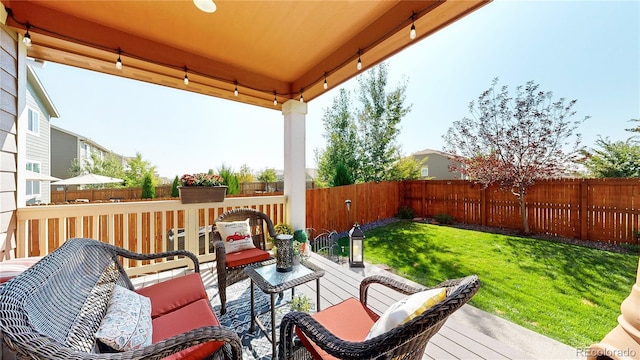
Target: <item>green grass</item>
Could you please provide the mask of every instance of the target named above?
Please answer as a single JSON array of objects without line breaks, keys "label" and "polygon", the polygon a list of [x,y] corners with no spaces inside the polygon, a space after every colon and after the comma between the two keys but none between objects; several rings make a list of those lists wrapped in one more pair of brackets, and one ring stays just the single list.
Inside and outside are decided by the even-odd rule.
[{"label": "green grass", "polygon": [[427,286],[432,286],[446,279],[461,277],[470,274],[478,274],[482,284],[480,291],[470,300],[472,305],[574,347],[585,347],[600,340],[616,326],[622,300],[628,296],[635,281],[639,256],[615,253],[572,245],[528,238],[488,233],[420,223],[402,221],[365,232],[365,261],[375,264],[385,264],[402,276]]}]

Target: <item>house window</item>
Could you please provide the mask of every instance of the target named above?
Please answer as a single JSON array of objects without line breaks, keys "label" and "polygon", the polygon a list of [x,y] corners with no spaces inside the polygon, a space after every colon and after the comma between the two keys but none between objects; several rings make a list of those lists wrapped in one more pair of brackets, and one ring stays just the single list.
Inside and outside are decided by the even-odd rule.
[{"label": "house window", "polygon": [[38,111],[31,108],[28,108],[28,131],[34,134],[38,134],[39,132],[39,113]]},{"label": "house window", "polygon": [[422,167],[421,170],[421,177],[427,177],[429,176],[428,167]]},{"label": "house window", "polygon": [[[41,195],[40,186],[40,181],[34,180],[26,180],[26,195]],[[40,173],[40,163],[27,161],[26,165],[26,169],[36,173]]]}]

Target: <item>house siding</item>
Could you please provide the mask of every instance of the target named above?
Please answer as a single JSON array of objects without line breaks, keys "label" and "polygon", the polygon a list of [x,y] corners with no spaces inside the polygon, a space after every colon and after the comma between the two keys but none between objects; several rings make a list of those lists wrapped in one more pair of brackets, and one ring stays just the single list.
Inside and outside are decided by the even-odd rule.
[{"label": "house siding", "polygon": [[17,226],[16,216],[17,204],[16,174],[17,154],[17,128],[18,106],[18,50],[17,35],[0,26],[0,146],[0,260],[8,258],[15,242],[15,234]]},{"label": "house siding", "polygon": [[[33,96],[35,92],[31,84],[27,83],[26,103],[28,108],[38,111],[39,115],[39,123],[38,125],[39,131],[37,135],[27,131],[26,138],[27,143],[26,150],[26,160],[40,163],[40,172],[44,174],[50,174],[50,126],[49,120],[50,116],[43,105],[40,100]],[[42,203],[49,203],[51,198],[50,195],[51,189],[48,182],[42,181],[40,188],[40,193],[37,197]],[[27,196],[27,203],[33,202],[35,196]]]},{"label": "house siding", "polygon": [[79,150],[79,145],[78,138],[67,133],[59,130],[52,127],[50,130],[51,152],[51,176],[57,177],[63,179],[69,178],[70,176],[68,171],[74,159],[78,158]]},{"label": "house siding", "polygon": [[423,163],[422,167],[428,167],[428,177],[421,177],[421,179],[446,180],[459,180],[464,178],[459,172],[451,172],[448,167],[453,164],[453,161],[447,156],[435,151],[425,152],[424,151],[420,153],[416,153],[412,155],[417,161],[422,161],[426,158],[427,160]]}]

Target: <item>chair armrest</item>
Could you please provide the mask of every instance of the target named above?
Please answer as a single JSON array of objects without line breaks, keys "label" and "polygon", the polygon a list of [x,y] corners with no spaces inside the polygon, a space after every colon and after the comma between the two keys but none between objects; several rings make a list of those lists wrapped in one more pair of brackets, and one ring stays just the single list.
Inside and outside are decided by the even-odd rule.
[{"label": "chair armrest", "polygon": [[107,244],[104,244],[114,249],[117,255],[121,256],[125,258],[137,260],[151,260],[160,258],[182,256],[188,257],[192,261],[195,272],[199,273],[199,262],[197,256],[191,252],[186,250],[176,250],[157,253],[147,254],[138,253],[134,252]]},{"label": "chair armrest", "polygon": [[385,286],[398,292],[407,295],[413,294],[424,290],[427,288],[419,287],[415,287],[399,281],[384,276],[378,275],[375,275],[364,278],[361,282],[360,285],[360,301],[363,305],[367,306],[367,301],[368,289],[370,285],[375,284],[379,284]]}]

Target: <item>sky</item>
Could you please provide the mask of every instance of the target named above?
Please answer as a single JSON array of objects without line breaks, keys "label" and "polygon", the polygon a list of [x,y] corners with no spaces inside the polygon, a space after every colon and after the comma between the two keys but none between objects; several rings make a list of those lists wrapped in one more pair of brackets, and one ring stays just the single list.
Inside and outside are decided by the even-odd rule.
[{"label": "sky", "polygon": [[[408,79],[406,105],[411,105],[411,112],[402,119],[397,140],[405,156],[424,149],[443,150],[443,136],[455,121],[469,115],[468,104],[490,87],[492,79],[498,77],[500,86],[506,85],[512,90],[530,80],[540,84],[540,90],[553,92],[555,98],[577,99],[575,121],[590,116],[578,129],[584,146],[592,147],[600,136],[614,141],[627,139],[633,134],[624,130],[639,125],[628,120],[640,118],[640,1],[520,1],[496,0],[389,59],[389,89],[398,86],[403,79]],[[132,156],[139,153],[156,168],[160,176],[171,178],[187,173],[204,172],[226,165],[237,171],[244,163],[256,172],[269,168],[284,169],[283,118],[281,111],[263,108],[52,63],[34,69],[61,116],[50,120],[52,124],[84,136],[118,154]],[[316,167],[314,150],[326,147],[322,116],[339,92],[337,87],[308,103],[306,122],[306,167]],[[358,89],[355,77],[341,86],[350,91]]]}]

